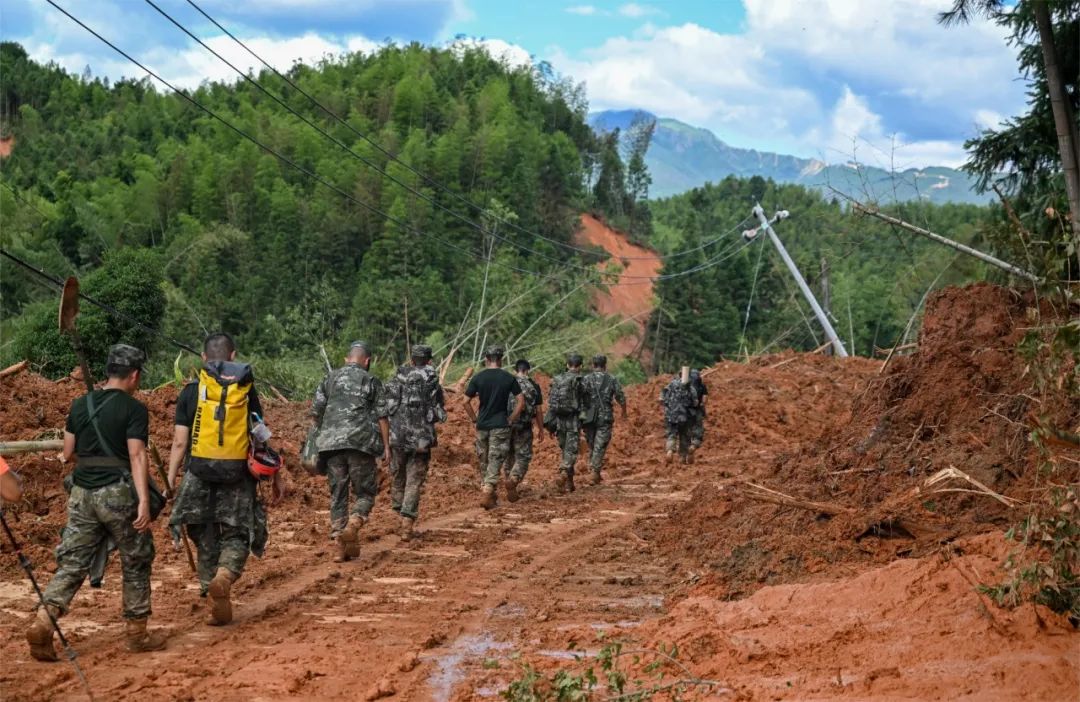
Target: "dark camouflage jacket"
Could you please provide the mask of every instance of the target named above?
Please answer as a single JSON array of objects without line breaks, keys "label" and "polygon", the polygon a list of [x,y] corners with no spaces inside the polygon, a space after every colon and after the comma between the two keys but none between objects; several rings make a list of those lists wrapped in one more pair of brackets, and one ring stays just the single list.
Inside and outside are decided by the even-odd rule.
[{"label": "dark camouflage jacket", "polygon": [[692,383],[684,385],[679,377],[675,377],[661,392],[660,399],[664,406],[665,421],[669,424],[682,424],[690,420],[691,414],[697,406],[698,402],[696,391]]},{"label": "dark camouflage jacket", "polygon": [[404,365],[399,367],[395,375],[386,385],[387,410],[389,415],[391,444],[395,449],[417,452],[426,452],[437,445],[436,423],[446,422],[447,416],[444,407],[444,394],[435,369],[429,365],[421,366]]},{"label": "dark camouflage jacket", "polygon": [[614,420],[614,403],[617,402],[621,405],[625,405],[626,400],[621,384],[614,376],[602,371],[593,371],[583,377],[586,402],[582,420],[584,424],[610,425]]},{"label": "dark camouflage jacket", "polygon": [[329,373],[320,384],[313,399],[312,412],[318,427],[317,447],[320,452],[350,449],[377,456],[383,452],[384,448],[377,420],[388,416],[383,385],[380,380],[356,364],[348,364]]}]

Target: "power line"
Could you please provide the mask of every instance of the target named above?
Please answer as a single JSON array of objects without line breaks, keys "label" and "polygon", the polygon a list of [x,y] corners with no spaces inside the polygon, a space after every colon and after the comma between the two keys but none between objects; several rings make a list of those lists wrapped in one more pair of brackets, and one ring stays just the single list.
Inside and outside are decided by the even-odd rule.
[{"label": "power line", "polygon": [[[306,98],[323,112],[390,159],[421,179],[426,183],[482,214],[487,215],[516,231],[578,253],[597,256],[597,252],[529,231],[509,219],[505,219],[472,201],[416,169],[331,110],[286,75],[279,71],[192,0],[186,0],[192,7],[265,67]],[[160,13],[205,48],[231,67],[239,74],[274,99],[262,86],[238,69],[162,10],[150,0],[144,0]],[[658,256],[662,259],[675,258],[694,252],[690,250]],[[384,169],[364,161],[368,165],[394,180]],[[652,257],[621,257],[627,260],[652,260]],[[461,217],[457,213],[437,205],[454,216]],[[277,101],[295,114],[290,106]],[[720,237],[705,244],[701,248],[720,239]],[[469,219],[471,225],[477,225]]]}]

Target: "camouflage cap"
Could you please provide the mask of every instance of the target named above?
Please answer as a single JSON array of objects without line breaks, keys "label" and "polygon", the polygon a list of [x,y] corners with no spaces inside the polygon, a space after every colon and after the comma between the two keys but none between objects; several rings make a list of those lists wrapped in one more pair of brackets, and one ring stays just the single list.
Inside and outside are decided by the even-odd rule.
[{"label": "camouflage cap", "polygon": [[359,340],[353,341],[350,345],[350,351],[354,349],[362,350],[366,355],[370,356],[371,354],[369,345],[364,341]]},{"label": "camouflage cap", "polygon": [[689,373],[690,378],[695,378],[700,377],[701,374],[699,369],[691,369]]},{"label": "camouflage cap", "polygon": [[575,353],[567,354],[566,361],[569,366],[581,366],[583,362],[583,357],[579,354]]},{"label": "camouflage cap", "polygon": [[592,357],[592,364],[595,366],[602,366],[606,367],[607,359],[605,355],[601,354],[597,354]]},{"label": "camouflage cap", "polygon": [[116,344],[110,348],[107,360],[107,364],[111,366],[134,369],[142,369],[146,361],[146,356],[143,351],[135,347],[124,344]]},{"label": "camouflage cap", "polygon": [[430,359],[433,352],[431,346],[419,344],[414,344],[411,348],[411,358],[417,358]]},{"label": "camouflage cap", "polygon": [[497,344],[489,346],[485,351],[484,354],[486,358],[493,358],[497,357],[500,358],[504,356],[505,352],[503,346]]}]

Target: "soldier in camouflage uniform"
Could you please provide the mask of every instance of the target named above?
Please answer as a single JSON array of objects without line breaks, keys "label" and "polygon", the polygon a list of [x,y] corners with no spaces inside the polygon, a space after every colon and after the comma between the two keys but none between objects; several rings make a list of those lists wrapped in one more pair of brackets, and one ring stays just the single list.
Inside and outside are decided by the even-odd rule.
[{"label": "soldier in camouflage uniform", "polygon": [[147,408],[132,396],[139,388],[145,355],[134,347],[121,344],[111,347],[107,362],[107,381],[103,387],[73,401],[65,429],[63,454],[65,462],[77,457],[62,542],[56,551],[57,569],[44,592],[45,607],[40,609],[26,634],[32,657],[44,661],[58,660],[53,641],[54,628],[48,614],[58,618],[67,612],[71,601],[91,569],[92,560],[105,540],[112,537],[120,553],[123,583],[122,596],[128,649],[134,652],[158,650],[165,646],[165,636],[146,631],[151,608],[151,570],[155,552],[152,534],[147,444],[149,419]]},{"label": "soldier in camouflage uniform", "polygon": [[574,480],[575,466],[579,452],[581,432],[581,414],[587,403],[581,372],[583,360],[579,354],[569,354],[566,362],[567,370],[552,380],[549,396],[549,406],[544,422],[545,428],[556,434],[561,451],[561,457],[558,476],[556,480],[556,489],[561,493],[571,492],[575,490]]},{"label": "soldier in camouflage uniform", "polygon": [[516,502],[518,498],[517,486],[523,481],[532,458],[534,424],[538,440],[543,441],[543,428],[541,422],[543,399],[540,387],[528,376],[532,366],[526,359],[519,359],[515,365],[516,379],[519,385],[524,402],[521,414],[511,428],[510,450],[503,465],[506,478],[506,494],[509,502]]},{"label": "soldier in camouflage uniform", "polygon": [[432,450],[437,444],[436,423],[444,423],[447,417],[444,405],[444,394],[437,374],[431,365],[432,351],[430,346],[416,344],[410,350],[411,365],[402,365],[386,386],[387,408],[390,424],[391,470],[392,477],[391,492],[392,509],[402,517],[400,532],[403,541],[411,540],[423,488],[427,475]]},{"label": "soldier in camouflage uniform", "polygon": [[[485,351],[485,369],[473,376],[465,392],[465,408],[468,415],[476,425],[476,449],[481,477],[482,498],[480,506],[488,510],[495,508],[497,501],[496,490],[502,467],[510,450],[511,426],[517,422],[524,405],[521,389],[515,377],[501,368],[505,349],[495,344]],[[479,396],[479,413],[473,408],[472,401]]]},{"label": "soldier in camouflage uniform", "polygon": [[[337,538],[339,551],[334,562],[343,562],[359,556],[359,530],[366,521],[373,507],[378,487],[376,459],[381,457],[388,466],[390,461],[389,425],[382,382],[369,372],[371,356],[368,346],[362,340],[351,344],[344,366],[330,373],[318,386],[312,405],[311,414],[317,428],[316,444],[321,459],[325,460],[331,497],[330,506],[331,538]],[[351,510],[349,506],[350,488],[354,499]]]},{"label": "soldier in camouflage uniform", "polygon": [[617,401],[621,408],[621,417],[624,422],[627,418],[627,411],[625,394],[618,379],[606,372],[607,359],[604,355],[596,354],[592,360],[592,372],[583,377],[587,406],[582,422],[583,432],[590,451],[590,465],[592,473],[592,485],[601,483],[601,471],[606,451],[612,437],[614,418],[613,404]]},{"label": "soldier in camouflage uniform", "polygon": [[[171,527],[185,528],[196,546],[200,596],[207,597],[211,612],[207,623],[214,626],[228,624],[232,619],[231,587],[242,574],[249,556],[262,557],[268,537],[268,524],[266,510],[257,493],[257,482],[247,469],[247,460],[230,459],[214,460],[191,456],[195,419],[199,403],[201,381],[197,380],[184,387],[177,399],[173,442],[169,460],[169,484],[176,497],[170,520]],[[236,348],[231,336],[216,332],[206,338],[202,355],[204,369],[246,367],[235,362]],[[233,471],[237,477],[229,482],[214,482],[200,477],[196,472],[220,470]],[[263,411],[252,379],[247,396],[247,410],[261,417]],[[282,472],[278,470],[272,482],[271,505],[279,502],[285,494]],[[186,467],[178,490],[177,480],[181,463]]]},{"label": "soldier in camouflage uniform", "polygon": [[672,461],[677,450],[684,464],[692,462],[692,439],[691,435],[693,424],[692,413],[697,404],[696,392],[693,383],[683,383],[681,377],[677,376],[660,392],[660,401],[664,414],[666,429],[666,449],[665,464]]}]

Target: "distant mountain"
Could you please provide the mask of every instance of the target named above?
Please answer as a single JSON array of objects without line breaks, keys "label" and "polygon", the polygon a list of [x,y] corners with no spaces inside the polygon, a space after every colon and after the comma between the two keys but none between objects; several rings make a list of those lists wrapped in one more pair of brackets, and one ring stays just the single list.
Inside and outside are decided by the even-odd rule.
[{"label": "distant mountain", "polygon": [[880,202],[920,199],[936,203],[951,202],[982,204],[989,201],[989,196],[975,192],[973,179],[962,171],[945,167],[909,169],[894,174],[884,169],[860,164],[827,164],[822,161],[735,147],[725,143],[709,130],[668,118],[660,118],[640,110],[592,112],[588,122],[598,131],[624,130],[638,120],[656,119],[658,125],[645,158],[654,182],[649,194],[653,197],[663,197],[680,193],[708,182],[717,182],[730,175],[741,177],[759,176],[786,183],[795,183],[826,190],[828,185],[856,196],[872,193]]}]

